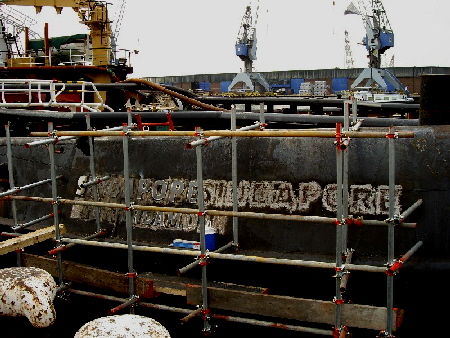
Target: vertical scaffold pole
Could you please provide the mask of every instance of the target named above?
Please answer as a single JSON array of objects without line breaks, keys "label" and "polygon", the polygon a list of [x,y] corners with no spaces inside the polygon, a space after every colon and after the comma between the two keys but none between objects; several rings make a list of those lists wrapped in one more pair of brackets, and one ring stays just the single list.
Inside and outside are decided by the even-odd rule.
[{"label": "vertical scaffold pole", "polygon": [[[236,136],[231,138],[232,158],[232,183],[233,197],[232,195],[233,201],[233,212],[238,212],[238,200],[237,191],[238,187],[237,178],[237,140]],[[239,247],[238,222],[238,217],[234,216],[232,220],[233,222],[233,244],[235,251],[238,251]],[[236,132],[236,108],[234,105],[231,110],[231,130]]]},{"label": "vertical scaffold pole", "polygon": [[[9,177],[8,175],[10,189],[14,189],[15,188],[15,184],[13,171],[12,148],[11,144],[10,129],[9,123],[5,125],[6,139],[7,150],[8,172]],[[16,205],[16,201],[13,199],[11,202],[13,221],[14,226],[13,229],[15,229],[18,227],[17,212]],[[17,266],[21,267],[21,255],[20,251],[21,250],[17,251]]]},{"label": "vertical scaffold pole", "polygon": [[336,228],[336,266],[335,268],[336,272],[335,279],[336,277],[335,299],[334,298],[335,306],[335,333],[339,335],[342,330],[342,306],[343,300],[341,292],[342,269],[343,267],[342,261],[343,235],[343,191],[343,158],[341,124],[337,122],[336,127],[336,163],[337,185],[336,193],[337,195],[337,205]]},{"label": "vertical scaffold pole", "polygon": [[[124,134],[123,139],[124,172],[124,190],[125,204],[126,226],[127,239],[128,255],[128,272],[127,276],[129,279],[129,296],[130,300],[135,300],[135,284],[134,282],[137,275],[134,270],[133,261],[134,261],[133,256],[132,229],[132,213],[131,190],[131,185],[129,167],[129,143],[128,126],[123,126],[123,130]],[[134,315],[134,307],[133,304],[130,308],[130,313]]]},{"label": "vertical scaffold pole", "polygon": [[[208,304],[207,275],[207,270],[208,258],[206,254],[206,242],[205,219],[204,191],[202,157],[202,150],[203,146],[198,146],[196,149],[197,171],[197,186],[198,192],[197,196],[198,200],[197,202],[198,206],[198,225],[200,229],[200,247],[201,251],[200,264],[202,268],[202,314],[204,321],[203,330],[205,334],[211,333],[210,316],[210,312]],[[196,132],[200,132],[199,127]]]},{"label": "vertical scaffold pole", "polygon": [[264,102],[261,102],[260,105],[260,122],[263,127],[265,124],[265,117],[264,113],[265,111],[264,106],[265,108]]},{"label": "vertical scaffold pole", "polygon": [[[53,209],[53,215],[55,230],[55,238],[58,247],[61,242],[61,238],[59,224],[59,214],[57,186],[56,166],[55,159],[55,142],[51,142],[48,146],[49,155],[50,159],[51,171],[52,191],[52,195],[53,203],[52,201]],[[64,285],[62,270],[62,255],[60,251],[57,253],[58,277],[60,286]],[[53,123],[49,121],[48,125],[48,129],[49,135],[53,135]]]},{"label": "vertical scaffold pole", "polygon": [[[342,248],[343,260],[345,256],[345,263],[350,263],[352,258],[353,252],[352,248],[348,248],[348,224],[347,224],[349,205],[349,154],[350,146],[349,139],[346,139],[347,145],[344,145],[345,149],[342,149],[343,153],[343,173],[342,171],[343,178],[342,201],[342,217],[344,221],[340,223],[342,223]],[[350,108],[352,104],[352,101],[344,101],[344,126],[343,131],[345,132],[350,130]],[[346,290],[350,272],[348,271],[342,271],[342,276],[340,286],[340,291],[342,294]]]},{"label": "vertical scaffold pole", "polygon": [[357,105],[357,101],[354,97],[352,100],[352,122],[355,123],[357,122],[357,109],[358,111]]},{"label": "vertical scaffold pole", "polygon": [[[348,217],[348,201],[349,197],[348,180],[348,176],[349,152],[349,144],[347,144],[343,150],[342,148],[343,158],[342,179],[343,184],[342,189],[342,217],[345,221]],[[344,125],[343,132],[349,131],[350,127],[349,114],[349,110],[351,101],[344,103]],[[342,253],[346,253],[348,250],[347,246],[348,244],[347,236],[348,230],[347,222],[343,222],[342,229]]]},{"label": "vertical scaffold pole", "polygon": [[[391,264],[395,258],[395,241],[394,237],[395,233],[394,229],[395,227],[395,155],[395,139],[396,135],[393,131],[391,126],[388,136],[387,134],[389,145],[389,210],[388,233],[388,264]],[[387,273],[387,312],[386,336],[391,338],[393,331],[393,325],[394,313],[393,302],[394,276]]]},{"label": "vertical scaffold pole", "polygon": [[[95,168],[94,145],[94,138],[95,137],[92,136],[88,137],[89,143],[89,155],[90,165],[91,181],[96,181],[97,179]],[[94,209],[96,222],[96,226],[97,232],[100,232],[100,214],[99,216],[100,211],[99,210],[100,208],[96,206]],[[98,188],[97,184],[94,184],[92,188],[94,201],[98,203]],[[87,129],[90,131],[92,130],[90,119],[90,115],[88,114],[87,113],[86,118]]]}]

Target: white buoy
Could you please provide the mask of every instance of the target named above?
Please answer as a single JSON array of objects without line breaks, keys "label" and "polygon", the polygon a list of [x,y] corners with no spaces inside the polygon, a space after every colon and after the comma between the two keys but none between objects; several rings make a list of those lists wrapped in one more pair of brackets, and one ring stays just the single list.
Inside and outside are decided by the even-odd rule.
[{"label": "white buoy", "polygon": [[155,320],[151,318],[137,315],[127,314],[119,315],[103,317],[94,320],[87,323],[80,328],[75,335],[74,338],[87,338],[102,337],[117,338],[121,337],[148,338],[170,338],[170,334],[165,327]]},{"label": "white buoy", "polygon": [[56,317],[56,313],[53,304],[57,286],[52,276],[46,271],[42,269],[31,267],[14,267],[12,268],[0,269],[0,314],[6,316],[26,316],[34,327],[41,328],[47,327],[53,324]]}]

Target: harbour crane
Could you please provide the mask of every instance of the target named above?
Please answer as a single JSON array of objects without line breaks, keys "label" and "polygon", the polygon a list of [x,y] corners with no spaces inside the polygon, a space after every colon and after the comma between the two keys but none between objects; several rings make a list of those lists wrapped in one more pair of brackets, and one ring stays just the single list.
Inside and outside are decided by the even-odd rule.
[{"label": "harbour crane", "polygon": [[229,86],[227,91],[231,91],[236,84],[243,82],[243,90],[248,91],[255,91],[255,87],[259,91],[269,91],[269,83],[263,78],[261,74],[253,72],[253,61],[257,59],[256,53],[257,49],[256,26],[258,18],[259,8],[259,0],[258,1],[254,23],[253,25],[252,8],[251,4],[247,6],[240,27],[235,47],[237,56],[244,62],[244,72],[238,73]]},{"label": "harbour crane", "polygon": [[396,90],[408,93],[406,87],[397,79],[393,73],[385,69],[381,69],[381,56],[390,48],[394,46],[394,34],[389,21],[385,10],[381,0],[369,0],[369,6],[365,5],[364,0],[358,0],[359,9],[351,2],[344,14],[354,14],[361,15],[366,32],[366,35],[363,39],[362,43],[368,51],[369,67],[363,70],[351,87],[353,89],[367,79],[366,86],[379,85],[383,91],[387,91],[387,84],[390,83]]}]

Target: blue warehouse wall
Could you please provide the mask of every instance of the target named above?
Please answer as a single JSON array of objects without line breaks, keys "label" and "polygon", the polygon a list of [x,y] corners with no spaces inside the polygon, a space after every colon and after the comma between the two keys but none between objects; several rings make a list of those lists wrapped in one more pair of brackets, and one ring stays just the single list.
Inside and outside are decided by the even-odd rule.
[{"label": "blue warehouse wall", "polygon": [[220,84],[220,92],[228,92],[228,88],[232,81],[221,81]]},{"label": "blue warehouse wall", "polygon": [[336,93],[336,92],[348,90],[348,78],[342,77],[338,78],[332,78],[332,93]]},{"label": "blue warehouse wall", "polygon": [[299,90],[301,85],[304,81],[304,79],[302,78],[295,78],[291,79],[291,86],[292,94],[299,94]]}]

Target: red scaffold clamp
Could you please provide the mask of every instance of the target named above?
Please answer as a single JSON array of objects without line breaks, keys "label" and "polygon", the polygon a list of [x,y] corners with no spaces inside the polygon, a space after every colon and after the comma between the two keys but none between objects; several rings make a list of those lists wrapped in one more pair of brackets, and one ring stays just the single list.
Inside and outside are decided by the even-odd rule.
[{"label": "red scaffold clamp", "polygon": [[341,298],[342,299],[338,299],[335,297],[334,296],[333,303],[337,304],[335,305],[340,305],[345,303],[345,299]]},{"label": "red scaffold clamp", "polygon": [[363,218],[361,217],[353,218],[355,217],[348,217],[346,220],[346,224],[349,225],[362,226]]},{"label": "red scaffold clamp", "polygon": [[195,129],[195,137],[204,138],[204,133],[201,127],[197,127],[193,128]]},{"label": "red scaffold clamp", "polygon": [[65,245],[60,245],[62,246],[58,246],[53,249],[49,251],[48,252],[49,255],[54,256],[58,253],[63,251],[67,249],[67,246]]},{"label": "red scaffold clamp", "polygon": [[378,338],[394,338],[395,336],[389,334],[385,331],[381,331],[378,336]]},{"label": "red scaffold clamp", "polygon": [[132,202],[129,207],[127,206],[124,207],[124,211],[133,211],[134,209],[134,202]]},{"label": "red scaffold clamp", "polygon": [[333,277],[338,278],[342,278],[345,274],[350,273],[345,269],[345,265],[340,266],[342,267],[336,267],[333,269],[337,272],[336,273]]},{"label": "red scaffold clamp", "polygon": [[342,132],[342,124],[340,123],[336,123],[336,139],[334,143],[339,150],[346,150],[350,143],[350,138],[345,136]]},{"label": "red scaffold clamp", "polygon": [[348,328],[349,327],[343,326],[339,327],[335,327],[333,330],[333,338],[342,338],[347,337],[349,333]]},{"label": "red scaffold clamp", "polygon": [[207,266],[205,265],[209,264],[209,256],[207,255],[200,255],[199,258],[199,265],[202,266]]},{"label": "red scaffold clamp", "polygon": [[211,318],[210,313],[211,315],[211,310],[209,309],[202,309],[201,312],[201,314],[203,318],[204,323],[203,334],[205,336],[210,335],[212,332],[212,328],[209,322]]},{"label": "red scaffold clamp", "polygon": [[392,132],[386,134],[386,138],[391,139],[398,139],[398,132],[390,133]]},{"label": "red scaffold clamp", "polygon": [[202,309],[201,312],[202,316],[205,317],[209,316],[211,312],[211,310],[209,309]]},{"label": "red scaffold clamp", "polygon": [[399,134],[397,133],[399,132],[393,132],[393,128],[391,127],[390,126],[389,131],[386,135],[386,138],[391,139],[397,139]]},{"label": "red scaffold clamp", "polygon": [[399,259],[394,260],[389,264],[388,262],[387,267],[388,265],[386,272],[387,275],[391,276],[395,275],[398,271],[403,265],[405,261],[406,261],[423,245],[423,241],[418,241],[412,248]]},{"label": "red scaffold clamp", "polygon": [[393,276],[398,273],[398,270],[403,266],[403,262],[400,258],[399,260],[396,260],[387,268],[386,273],[389,276]]}]

